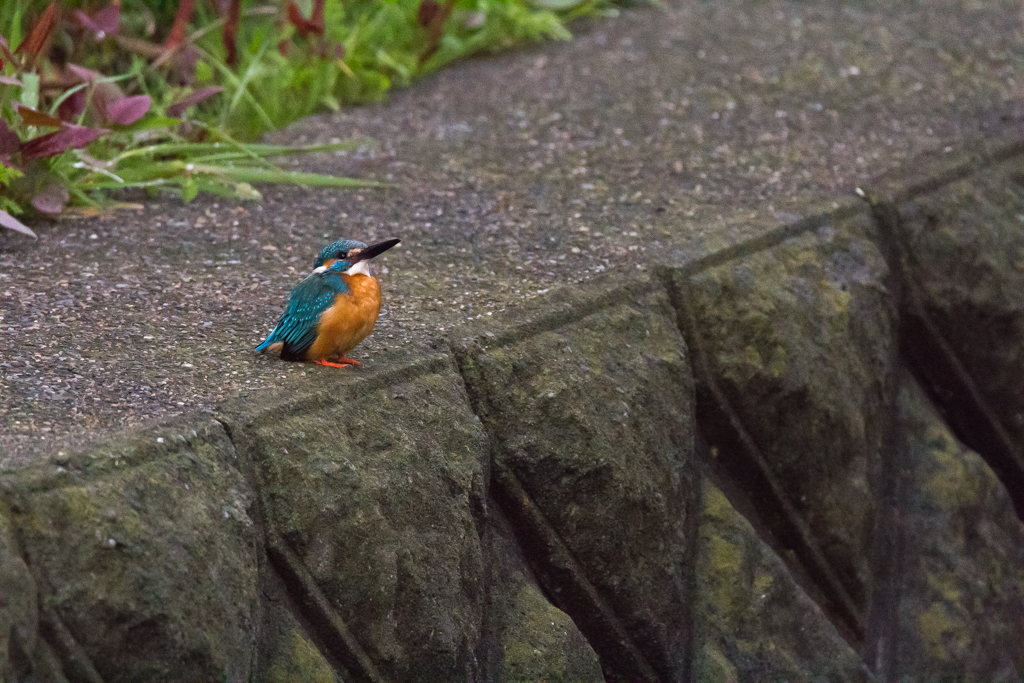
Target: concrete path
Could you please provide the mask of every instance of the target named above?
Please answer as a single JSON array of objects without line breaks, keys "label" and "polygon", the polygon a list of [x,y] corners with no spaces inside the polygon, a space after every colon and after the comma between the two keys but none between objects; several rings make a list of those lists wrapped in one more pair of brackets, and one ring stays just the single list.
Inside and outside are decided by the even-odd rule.
[{"label": "concrete path", "polygon": [[486,318],[559,286],[584,281],[599,273],[643,270],[652,257],[691,260],[850,200],[857,184],[922,152],[942,153],[947,146],[1019,120],[1023,38],[1016,1],[825,5],[790,2],[731,4],[687,2],[624,10],[618,19],[579,25],[574,43],[548,45],[455,66],[377,105],[304,120],[279,137],[308,143],[368,135],[379,143],[375,150],[300,160],[301,167],[391,181],[394,189],[358,192],[266,189],[263,204],[150,202],[143,211],[40,226],[38,243],[7,232],[0,234],[0,444],[5,464],[41,458],[110,430],[214,407],[223,399],[242,395],[253,401],[309,386],[330,370],[280,362],[250,351],[279,316],[290,288],[308,271],[319,247],[341,235],[369,241],[397,235],[404,246],[382,260],[386,310],[373,337],[355,353],[372,367],[418,358],[457,321]]}]

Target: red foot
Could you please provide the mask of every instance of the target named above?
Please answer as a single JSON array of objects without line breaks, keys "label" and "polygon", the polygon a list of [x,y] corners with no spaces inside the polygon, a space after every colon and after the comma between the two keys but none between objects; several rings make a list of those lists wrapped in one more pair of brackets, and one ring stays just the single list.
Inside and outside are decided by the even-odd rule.
[{"label": "red foot", "polygon": [[337,368],[343,368],[349,365],[361,365],[358,361],[342,357],[343,358],[339,358],[339,363],[330,362],[322,359],[313,361],[314,365],[315,364]]}]

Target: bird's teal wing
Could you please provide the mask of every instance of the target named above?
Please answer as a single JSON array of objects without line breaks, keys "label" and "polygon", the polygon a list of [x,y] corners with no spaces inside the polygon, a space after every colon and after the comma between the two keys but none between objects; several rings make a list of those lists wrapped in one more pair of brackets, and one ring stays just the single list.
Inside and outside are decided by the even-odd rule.
[{"label": "bird's teal wing", "polygon": [[278,342],[283,343],[281,355],[286,359],[301,360],[306,352],[316,339],[319,318],[333,303],[336,295],[349,291],[339,273],[329,271],[310,275],[292,290],[288,307],[269,336],[255,349],[261,351]]}]

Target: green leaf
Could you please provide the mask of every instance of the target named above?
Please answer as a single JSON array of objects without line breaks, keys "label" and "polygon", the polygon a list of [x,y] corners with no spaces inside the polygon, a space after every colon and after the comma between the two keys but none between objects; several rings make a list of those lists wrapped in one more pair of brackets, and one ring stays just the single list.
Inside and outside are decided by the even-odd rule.
[{"label": "green leaf", "polygon": [[561,11],[567,10],[576,7],[586,0],[529,0],[530,4],[536,7],[548,10]]},{"label": "green leaf", "polygon": [[214,72],[210,65],[204,61],[198,61],[196,64],[195,75],[196,81],[200,83],[204,83],[212,80],[214,76]]},{"label": "green leaf", "polygon": [[25,210],[15,201],[8,197],[0,195],[0,210],[6,211],[12,215],[21,215]]},{"label": "green leaf", "polygon": [[260,182],[279,183],[324,187],[382,187],[386,184],[373,181],[306,172],[286,171],[274,168],[264,168],[240,166],[205,166],[195,165],[195,172],[203,172],[223,175],[239,182],[256,183]]},{"label": "green leaf", "polygon": [[183,122],[179,119],[160,115],[151,112],[139,120],[132,124],[125,126],[119,126],[117,131],[126,132],[134,132],[146,130],[155,130],[176,127]]},{"label": "green leaf", "polygon": [[23,36],[22,29],[23,12],[24,10],[24,4],[20,2],[15,6],[14,13],[8,25],[9,31],[8,40],[12,50],[21,45]]},{"label": "green leaf", "polygon": [[181,183],[181,195],[184,202],[187,203],[191,202],[197,195],[199,190],[199,187],[195,179],[188,177]]},{"label": "green leaf", "polygon": [[24,176],[23,172],[17,168],[6,166],[0,163],[0,185],[8,185],[13,181]]},{"label": "green leaf", "polygon": [[20,102],[27,107],[34,109],[38,108],[39,96],[40,76],[36,73],[24,73],[21,75],[22,85],[22,90]]}]

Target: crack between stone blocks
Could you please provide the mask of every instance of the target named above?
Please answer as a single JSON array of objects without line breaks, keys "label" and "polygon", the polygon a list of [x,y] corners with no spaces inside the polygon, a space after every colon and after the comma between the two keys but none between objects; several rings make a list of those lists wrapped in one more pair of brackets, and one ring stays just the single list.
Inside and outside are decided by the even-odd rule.
[{"label": "crack between stone blocks", "polygon": [[[872,214],[879,232],[887,246],[890,267],[897,276],[908,304],[906,312],[902,311],[899,333],[899,353],[938,411],[942,418],[959,440],[981,455],[1005,487],[1018,518],[1024,522],[1024,463],[996,412],[989,404],[961,360],[926,311],[920,289],[909,277],[909,263],[912,258],[901,239],[902,226],[897,203],[876,200],[872,205]],[[1004,151],[993,163],[1024,153],[1024,140]]]},{"label": "crack between stone blocks", "polygon": [[961,441],[982,456],[1004,486],[1013,504],[1017,517],[1024,523],[1024,464],[1014,448],[1011,440],[994,410],[990,407],[962,362],[924,311],[919,309],[911,313],[901,336],[900,351],[915,377],[924,389],[945,422]]},{"label": "crack between stone blocks", "polygon": [[[255,468],[246,458],[237,464],[240,474],[253,491],[253,501],[250,515],[259,540],[263,543],[265,555],[266,528]],[[230,444],[237,461],[243,450],[236,442],[231,422],[213,413],[210,418],[221,426]],[[258,666],[258,655],[254,649],[250,663],[250,671],[256,673]],[[261,569],[259,560],[257,560],[257,577]]]},{"label": "crack between stone blocks", "polygon": [[[1024,465],[1001,421],[958,356],[925,310],[921,289],[909,275],[912,256],[905,243],[899,206],[910,201],[1024,153],[1024,140],[1018,140],[973,163],[962,164],[943,175],[912,187],[887,199],[872,195],[867,197],[883,255],[895,281],[893,289],[899,305],[900,317],[897,330],[900,371],[909,375],[923,391],[943,421],[960,441],[981,455],[1003,485],[1019,519],[1024,520]],[[892,675],[899,639],[893,596],[896,592],[899,572],[903,571],[902,545],[898,533],[888,533],[888,539],[893,551],[878,560],[885,572],[874,571],[875,580],[882,576],[881,594],[875,596],[872,603],[872,619],[865,654],[872,658],[875,670],[882,677]],[[890,485],[890,493],[895,492],[894,500],[885,500],[885,510],[897,516],[904,496],[899,491],[910,483],[900,478]],[[908,448],[905,435],[901,434],[899,456],[904,458]]]},{"label": "crack between stone blocks", "polygon": [[[703,433],[723,441],[730,455],[738,461],[724,473],[746,492],[756,489],[770,503],[757,511],[773,521],[780,541],[793,549],[800,563],[828,603],[820,606],[830,621],[857,643],[863,642],[866,632],[865,619],[852,597],[815,541],[808,527],[785,494],[785,489],[772,472],[763,454],[713,378],[695,331],[696,323],[684,298],[681,286],[671,282],[671,274],[664,271],[665,285],[676,313],[680,331],[686,341],[697,386],[697,428]],[[761,538],[771,546],[770,540]]]},{"label": "crack between stone blocks", "polygon": [[628,680],[656,681],[661,680],[633,641],[613,610],[602,598],[564,542],[534,503],[510,468],[494,462],[492,485],[494,500],[513,528],[521,550],[539,583],[557,606],[587,619],[577,625],[587,636],[595,650],[604,654],[603,661],[610,656],[615,662],[629,661],[629,668],[634,672]]},{"label": "crack between stone blocks", "polygon": [[[604,601],[558,533],[531,499],[514,473],[495,459],[496,438],[485,422],[480,420],[488,441],[490,479],[488,495],[508,521],[523,557],[546,596],[554,605],[568,614],[598,655],[608,680],[648,681],[654,682],[662,680],[629,635],[612,608]],[[474,414],[479,417],[484,399],[477,394],[465,368],[465,353],[452,348],[451,352]],[[617,669],[607,667],[607,662],[620,663],[627,660],[632,671],[623,678]],[[602,305],[595,305],[579,315],[578,320],[608,305],[607,295],[596,300]],[[552,328],[566,324],[565,319],[549,316],[544,319]],[[544,331],[540,328],[528,336]]]},{"label": "crack between stone blocks", "polygon": [[685,543],[684,557],[688,560],[683,569],[684,601],[687,610],[686,621],[687,626],[685,656],[682,669],[683,680],[692,683],[700,683],[695,679],[697,656],[696,648],[703,639],[698,636],[696,615],[699,604],[699,584],[698,561],[700,554],[700,533],[705,501],[704,490],[704,481],[707,476],[706,469],[697,458],[699,434],[694,423],[694,456],[691,470],[694,474],[694,490],[688,492],[686,499],[687,515],[684,523]]},{"label": "crack between stone blocks", "polygon": [[103,679],[82,647],[74,638],[54,611],[48,608],[40,605],[39,629],[40,635],[57,655],[60,659],[63,671],[71,683],[103,683]]},{"label": "crack between stone blocks", "polygon": [[[385,683],[386,679],[379,673],[371,660],[298,558],[281,537],[269,527],[264,510],[263,487],[254,462],[245,457],[245,466],[242,473],[254,491],[253,520],[258,531],[269,568],[285,590],[287,608],[310,637],[320,653],[341,678],[362,683]],[[245,454],[244,449],[236,441],[229,420],[214,416],[215,420],[222,426],[236,454]]]},{"label": "crack between stone blocks", "polygon": [[862,657],[880,681],[896,680],[898,672],[895,668],[897,647],[900,642],[900,628],[898,610],[900,601],[901,579],[907,567],[906,550],[906,530],[901,521],[910,485],[909,467],[910,447],[907,436],[906,415],[897,397],[904,381],[915,382],[902,359],[897,359],[897,365],[887,389],[888,401],[895,415],[885,430],[882,450],[886,455],[881,464],[879,491],[879,510],[873,537],[871,575],[873,579],[870,596],[868,630]]},{"label": "crack between stone blocks", "polygon": [[271,537],[267,539],[266,548],[269,563],[284,586],[293,607],[300,613],[294,616],[301,622],[310,626],[308,631],[323,656],[343,678],[359,682],[385,683],[386,679],[378,672],[375,666],[303,565],[283,540],[271,532]]}]

